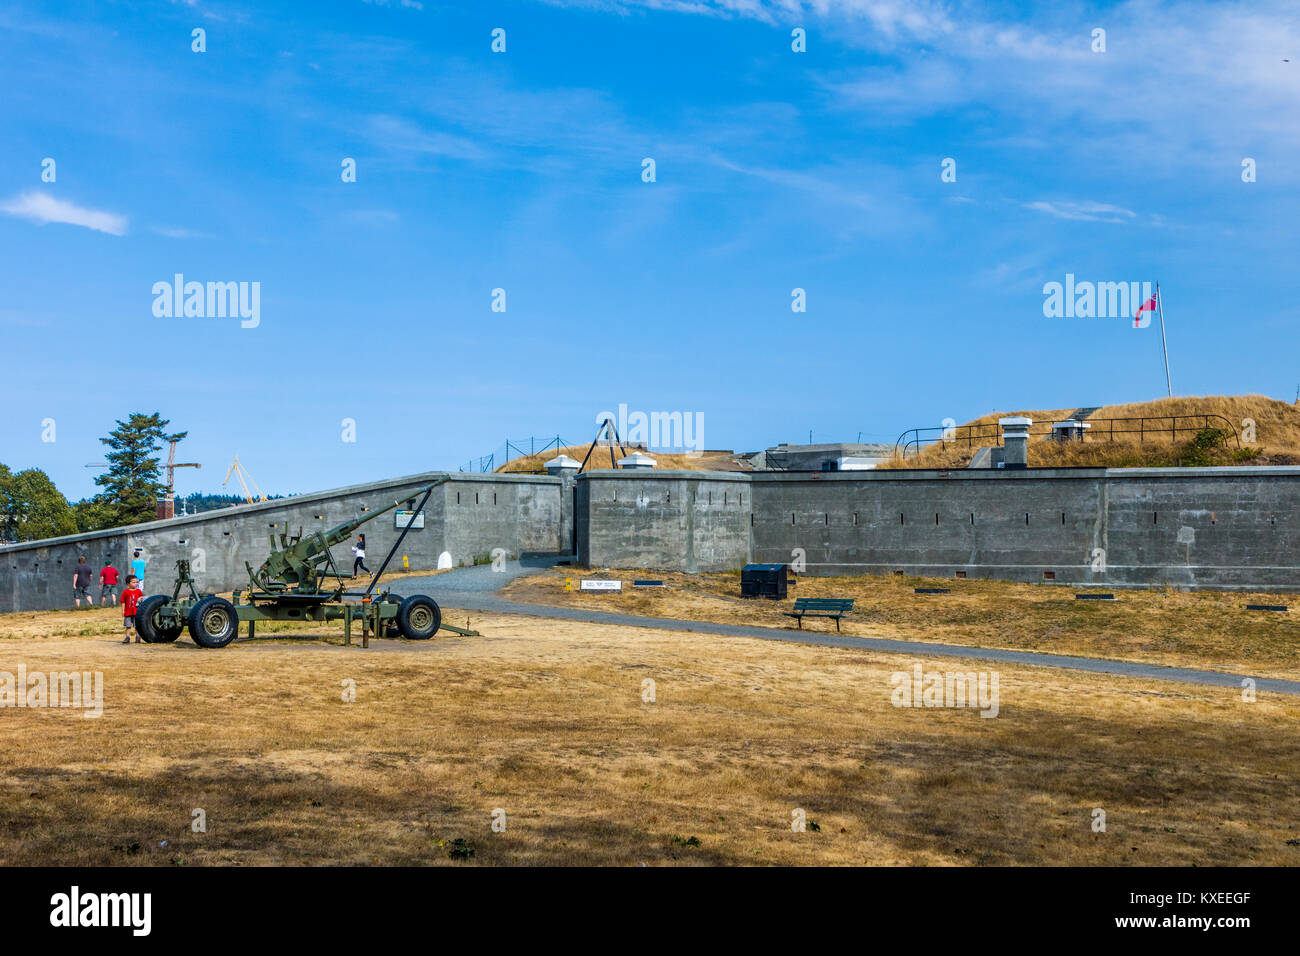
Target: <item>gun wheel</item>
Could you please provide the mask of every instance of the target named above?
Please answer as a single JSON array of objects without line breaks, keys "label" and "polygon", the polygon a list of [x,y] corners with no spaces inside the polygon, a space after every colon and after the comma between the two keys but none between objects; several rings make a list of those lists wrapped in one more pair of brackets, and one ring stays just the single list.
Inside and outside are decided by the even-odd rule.
[{"label": "gun wheel", "polygon": [[178,624],[169,626],[164,625],[158,612],[171,600],[165,595],[152,595],[141,600],[137,608],[136,621],[136,631],[146,643],[169,643],[175,641],[183,629],[183,625]]},{"label": "gun wheel", "polygon": [[210,596],[199,601],[191,611],[188,624],[190,635],[198,646],[214,649],[225,647],[238,635],[238,617],[235,607],[228,601],[217,596]]},{"label": "gun wheel", "polygon": [[398,608],[397,621],[402,636],[410,640],[426,640],[432,638],[439,629],[441,621],[441,610],[433,599],[423,595],[414,595],[403,600]]}]

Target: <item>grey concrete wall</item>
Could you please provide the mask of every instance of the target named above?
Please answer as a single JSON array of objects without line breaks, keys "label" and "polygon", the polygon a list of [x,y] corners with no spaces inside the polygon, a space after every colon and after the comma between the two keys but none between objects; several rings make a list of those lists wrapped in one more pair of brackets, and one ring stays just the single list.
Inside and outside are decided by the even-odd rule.
[{"label": "grey concrete wall", "polygon": [[[96,603],[99,598],[98,574],[107,558],[121,572],[129,562],[126,535],[119,532],[92,536],[80,536],[36,542],[28,546],[12,546],[0,548],[0,612],[74,607],[73,572],[79,556],[86,556],[94,572],[91,594]],[[119,576],[119,588],[125,581],[124,576]]]},{"label": "grey concrete wall", "polygon": [[[492,551],[568,553],[571,527],[581,565],[699,572],[731,570],[751,561],[788,563],[801,548],[810,574],[906,574],[1035,581],[1120,587],[1177,586],[1233,589],[1300,590],[1300,467],[1262,468],[1064,469],[838,472],[807,474],[671,471],[583,473],[570,483],[553,476],[459,474],[435,491],[426,506],[426,527],[409,533],[401,549],[414,569],[431,569],[445,550],[457,565],[489,560]],[[244,561],[258,567],[268,552],[268,533],[323,530],[409,495],[438,476],[435,472],[87,535],[0,547],[0,612],[72,606],[71,574],[78,554],[86,554],[97,571],[106,555],[123,571],[133,547],[143,547],[149,566],[146,591],[169,590],[176,559],[190,558],[202,589],[221,592],[247,583]],[[374,570],[398,534],[391,513],[367,525],[368,565]],[[332,551],[341,570],[351,569],[350,540]]]},{"label": "grey concrete wall", "polygon": [[625,471],[602,470],[583,473],[576,480],[576,526],[579,563],[587,566],[683,570],[688,572],[730,570],[743,566],[750,558],[750,514],[751,492],[747,475],[729,472],[675,471]]},{"label": "grey concrete wall", "polygon": [[1168,584],[1192,587],[1300,590],[1300,467],[1265,468],[1031,469],[1020,471],[893,471],[806,476],[754,475],[754,560],[787,563],[794,548],[804,548],[810,574],[906,573],[918,575],[983,577],[1022,581],[1045,581],[1049,572],[1057,583],[1147,587]]},{"label": "grey concrete wall", "polygon": [[[429,473],[142,524],[127,528],[0,548],[0,611],[53,609],[72,606],[71,570],[78,554],[86,554],[93,563],[110,553],[119,570],[125,570],[135,547],[142,548],[147,563],[146,593],[171,590],[176,560],[187,557],[193,564],[195,578],[203,590],[224,591],[247,584],[246,561],[257,569],[270,551],[269,535],[305,533],[328,529],[398,501],[407,509],[409,497],[443,473]],[[434,489],[425,508],[425,528],[410,530],[390,568],[398,568],[405,554],[412,569],[433,569],[443,550],[459,565],[486,559],[496,547],[516,558],[522,551],[560,552],[561,480],[549,476],[456,474],[449,483]],[[367,534],[367,566],[375,570],[400,533],[390,511],[357,530]],[[352,570],[351,539],[331,549],[334,561],[345,574]]]}]

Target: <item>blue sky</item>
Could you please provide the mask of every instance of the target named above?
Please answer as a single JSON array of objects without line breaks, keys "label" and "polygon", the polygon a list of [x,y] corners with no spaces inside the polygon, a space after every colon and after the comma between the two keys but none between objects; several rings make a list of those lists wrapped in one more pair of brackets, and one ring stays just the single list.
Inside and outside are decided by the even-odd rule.
[{"label": "blue sky", "polygon": [[[1291,401],[1297,385],[1300,14],[1294,3],[973,4],[891,0],[682,0],[445,4],[433,2],[88,2],[77,5],[9,0],[0,13],[0,332],[6,344],[0,462],[45,469],[71,499],[91,494],[100,437],[131,411],[158,411],[188,433],[182,457],[205,467],[178,473],[177,491],[215,490],[236,452],[266,491],[296,492],[456,465],[530,434],[588,439],[602,409],[678,410],[703,414],[705,445],[750,450],[781,441],[892,440],[905,428],[1020,407],[1069,407],[1158,398],[1165,388],[1158,325],[1134,331],[1124,319],[1044,318],[1042,285],[1053,280],[1161,281],[1176,394],[1259,392]],[[260,282],[260,325],[243,329],[236,318],[156,318],[152,285],[179,272],[189,280]],[[941,182],[941,161],[957,160],[957,182]],[[793,288],[806,289],[807,312],[791,312]],[[357,182],[341,181],[343,158],[357,160]],[[807,52],[791,51],[792,28],[806,30]],[[492,29],[506,30],[506,53],[492,53]],[[506,312],[491,311],[492,289],[506,289]],[[1243,158],[1256,160],[1257,182],[1242,182]],[[356,420],[356,442],[341,441],[343,418]],[[656,160],[656,182],[642,182],[643,158]],[[206,52],[191,51],[193,29],[206,30]],[[1106,52],[1092,52],[1094,28],[1106,30]],[[41,181],[44,158],[56,160],[56,181]]]}]

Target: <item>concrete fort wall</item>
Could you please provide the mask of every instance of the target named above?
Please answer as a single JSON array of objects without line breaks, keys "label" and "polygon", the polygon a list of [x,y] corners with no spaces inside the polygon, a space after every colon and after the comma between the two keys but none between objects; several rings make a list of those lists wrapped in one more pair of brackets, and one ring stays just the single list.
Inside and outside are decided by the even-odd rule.
[{"label": "concrete fort wall", "polygon": [[1178,586],[1220,588],[1300,589],[1300,467],[1261,468],[1049,469],[958,471],[888,471],[794,476],[763,474],[753,475],[753,556],[759,562],[790,562],[793,548],[804,548],[810,575],[906,573],[923,576],[989,578],[1114,586]]},{"label": "concrete fort wall", "polygon": [[[270,550],[269,535],[306,533],[328,529],[401,500],[401,508],[410,508],[409,497],[444,473],[429,473],[141,524],[121,529],[0,547],[0,611],[39,610],[73,607],[72,574],[78,555],[86,554],[97,576],[93,595],[98,596],[98,571],[108,557],[121,572],[127,570],[134,548],[141,548],[148,565],[145,591],[150,594],[171,590],[177,559],[190,559],[200,589],[222,592],[248,584],[245,561],[257,569]],[[435,569],[440,553],[449,552],[456,566],[486,561],[497,547],[516,558],[523,552],[556,552],[567,549],[561,541],[562,480],[548,476],[455,474],[450,482],[434,489],[425,508],[425,527],[410,530],[390,568],[400,567],[401,555],[407,555],[411,569]],[[400,532],[391,511],[358,529],[367,537],[367,565],[375,571]],[[345,575],[351,571],[353,537],[330,550],[336,565]]]},{"label": "concrete fort wall", "polygon": [[751,491],[749,475],[741,473],[691,471],[585,471],[575,481],[575,514],[578,563],[592,567],[647,568],[693,572],[736,569],[749,561],[751,549]]},{"label": "concrete fort wall", "polygon": [[697,571],[736,569],[749,561],[790,564],[801,549],[809,575],[905,574],[921,576],[987,578],[1125,587],[1176,586],[1235,589],[1300,590],[1300,467],[1233,468],[960,470],[799,473],[591,472],[578,477],[576,507],[578,561],[585,566]]},{"label": "concrete fort wall", "polygon": [[[698,572],[736,569],[750,562],[791,563],[800,548],[811,575],[906,574],[1125,587],[1173,586],[1228,589],[1300,590],[1300,467],[962,470],[799,473],[605,470],[559,476],[458,474],[430,495],[423,529],[412,529],[401,546],[413,569],[432,569],[445,551],[457,566],[490,560],[493,551],[568,554],[575,545],[580,565]],[[0,547],[0,612],[72,607],[72,575],[78,554],[87,554],[96,574],[106,558],[125,571],[133,548],[142,548],[148,564],[146,591],[170,591],[176,559],[189,558],[203,590],[224,591],[247,584],[245,561],[257,568],[269,551],[268,535],[327,529],[374,509],[407,499],[441,473],[429,473],[77,536]],[[369,566],[375,570],[399,532],[390,513],[365,526]],[[352,562],[350,539],[332,550],[337,567],[348,573]]]}]

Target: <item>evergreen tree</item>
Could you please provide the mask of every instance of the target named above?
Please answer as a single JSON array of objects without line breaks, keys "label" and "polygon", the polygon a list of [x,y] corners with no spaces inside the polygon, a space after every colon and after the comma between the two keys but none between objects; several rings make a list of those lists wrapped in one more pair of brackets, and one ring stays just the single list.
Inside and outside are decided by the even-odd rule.
[{"label": "evergreen tree", "polygon": [[108,437],[99,440],[111,449],[105,456],[109,464],[108,471],[94,479],[104,490],[100,496],[115,525],[127,525],[155,519],[157,515],[157,500],[166,493],[166,484],[159,473],[159,449],[171,441],[181,441],[188,433],[166,434],[165,429],[170,422],[155,414],[132,413],[126,422],[119,421]]},{"label": "evergreen tree", "polygon": [[108,503],[103,495],[97,495],[91,498],[84,499],[73,504],[72,508],[77,527],[78,533],[82,533],[102,530],[114,527],[117,515],[116,510]]},{"label": "evergreen tree", "polygon": [[47,475],[39,469],[29,469],[15,473],[0,464],[0,538],[17,541],[26,541],[72,534],[78,531],[72,508]]}]

